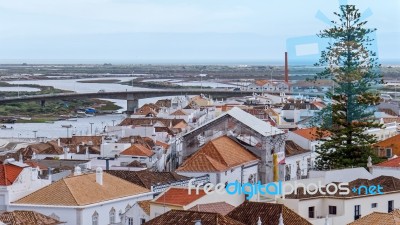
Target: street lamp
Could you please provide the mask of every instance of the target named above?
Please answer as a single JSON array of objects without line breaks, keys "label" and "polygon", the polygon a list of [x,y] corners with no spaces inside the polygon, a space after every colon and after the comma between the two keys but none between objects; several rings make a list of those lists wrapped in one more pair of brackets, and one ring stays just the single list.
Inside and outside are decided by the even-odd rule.
[{"label": "street lamp", "polygon": [[113,124],[113,127],[116,120],[112,120]]},{"label": "street lamp", "polygon": [[33,131],[34,135],[35,140],[37,137],[36,135],[37,131],[35,130]]},{"label": "street lamp", "polygon": [[67,129],[67,139],[69,136],[69,128],[72,128],[72,125],[62,125],[62,127]]},{"label": "street lamp", "polygon": [[132,81],[131,79],[132,90],[134,88],[133,83],[134,78],[133,80],[134,71],[133,69],[132,73],[132,77],[131,75]]},{"label": "street lamp", "polygon": [[92,122],[90,122],[91,130],[91,135],[93,135],[92,131],[92,127],[94,123]]}]

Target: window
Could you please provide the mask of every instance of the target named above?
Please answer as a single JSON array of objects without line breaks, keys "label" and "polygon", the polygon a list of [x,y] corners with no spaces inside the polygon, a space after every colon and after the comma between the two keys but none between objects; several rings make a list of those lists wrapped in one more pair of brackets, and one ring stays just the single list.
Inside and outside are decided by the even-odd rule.
[{"label": "window", "polygon": [[387,148],[386,151],[386,157],[391,158],[392,156],[392,149],[391,148]]},{"label": "window", "polygon": [[371,208],[377,208],[377,203],[372,203],[371,206]]},{"label": "window", "polygon": [[329,206],[329,214],[332,215],[336,215],[337,213],[337,207],[335,206]]},{"label": "window", "polygon": [[132,217],[128,217],[127,219],[128,221],[128,225],[133,225],[133,218]]},{"label": "window", "polygon": [[311,218],[315,218],[315,207],[309,207],[308,210],[308,217]]},{"label": "window", "polygon": [[388,201],[388,213],[392,212],[394,209],[394,200],[390,200],[392,201]]},{"label": "window", "polygon": [[98,212],[97,214],[96,210],[92,216],[92,225],[98,225],[99,217]]},{"label": "window", "polygon": [[361,217],[360,210],[360,205],[355,205],[354,210],[354,220],[356,220],[360,218]]},{"label": "window", "polygon": [[112,208],[109,213],[109,216],[110,224],[115,223],[115,210],[116,209]]},{"label": "window", "polygon": [[147,221],[143,218],[140,219],[140,224],[143,224]]}]

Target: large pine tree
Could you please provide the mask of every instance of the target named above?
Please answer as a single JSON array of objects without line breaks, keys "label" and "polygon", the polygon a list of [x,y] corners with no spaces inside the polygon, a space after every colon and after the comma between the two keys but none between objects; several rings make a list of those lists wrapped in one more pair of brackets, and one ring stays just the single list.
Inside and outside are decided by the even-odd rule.
[{"label": "large pine tree", "polygon": [[331,133],[330,138],[323,138],[324,143],[315,151],[319,154],[316,160],[316,168],[322,170],[338,168],[345,168],[355,166],[365,166],[369,155],[374,158],[374,152],[371,145],[376,142],[375,136],[365,133],[367,129],[381,126],[373,119],[374,106],[379,103],[379,93],[372,87],[376,84],[382,83],[382,79],[379,70],[376,53],[369,49],[373,41],[370,36],[376,30],[365,28],[367,21],[361,21],[361,15],[358,9],[353,5],[341,5],[339,13],[334,13],[338,20],[332,21],[333,26],[320,32],[319,38],[328,38],[330,41],[326,50],[321,52],[321,57],[316,66],[320,66],[326,68],[315,76],[315,80],[322,79],[331,79],[333,87],[331,91],[327,93],[327,98],[331,100],[330,105],[319,114],[319,127],[317,132],[322,140],[322,134]]}]

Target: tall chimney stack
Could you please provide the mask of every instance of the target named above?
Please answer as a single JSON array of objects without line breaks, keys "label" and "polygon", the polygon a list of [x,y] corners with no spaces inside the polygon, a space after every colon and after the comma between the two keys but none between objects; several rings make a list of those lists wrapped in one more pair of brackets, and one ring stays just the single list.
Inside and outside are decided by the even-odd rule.
[{"label": "tall chimney stack", "polygon": [[288,84],[289,80],[289,76],[288,61],[288,54],[289,53],[285,52],[285,82],[287,82]]}]

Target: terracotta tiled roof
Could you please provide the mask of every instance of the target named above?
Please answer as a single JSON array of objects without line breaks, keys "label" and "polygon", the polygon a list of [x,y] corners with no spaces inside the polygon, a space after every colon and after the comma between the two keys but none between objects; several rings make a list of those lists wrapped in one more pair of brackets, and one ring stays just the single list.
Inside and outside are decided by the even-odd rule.
[{"label": "terracotta tiled roof", "polygon": [[[400,192],[400,180],[394,177],[388,176],[380,176],[371,180],[363,179],[357,179],[349,182],[349,188],[356,188],[362,186],[366,186],[379,185],[383,188],[382,190],[383,194],[396,192]],[[285,195],[287,199],[301,199],[324,198],[353,198],[368,197],[373,195],[366,195],[362,190],[360,195],[356,192],[350,191],[350,193],[346,195],[342,195],[337,192],[331,191],[335,193],[334,195],[326,194],[322,194],[318,191],[317,193],[312,195],[310,194],[304,194],[303,188],[299,188],[296,194]],[[324,187],[322,187],[322,191],[326,192]]]},{"label": "terracotta tiled roof", "polygon": [[105,172],[135,184],[146,188],[150,189],[152,185],[168,184],[174,182],[184,180],[190,180],[190,178],[188,177],[182,176],[177,174],[173,172],[155,172],[147,170],[137,171],[115,170],[110,170]]},{"label": "terracotta tiled roof", "polygon": [[77,153],[77,146],[81,146],[79,148],[79,154],[84,154],[86,153],[86,149],[85,145],[91,144],[89,147],[89,153],[92,154],[99,154],[100,152],[100,146],[102,143],[102,136],[77,136],[75,135],[70,138],[60,138],[60,142],[64,145],[68,146],[71,153]]},{"label": "terracotta tiled roof", "polygon": [[394,154],[400,156],[400,134],[394,136],[379,142],[375,144],[374,143],[374,147],[381,148],[391,148],[392,150],[392,154]]},{"label": "terracotta tiled roof", "polygon": [[386,167],[395,167],[400,168],[400,157],[396,157],[398,158],[394,158],[380,163],[375,166]]},{"label": "terracotta tiled roof", "polygon": [[222,215],[226,215],[234,209],[235,207],[225,202],[215,202],[217,203],[199,204],[187,210],[191,211],[208,212],[218,213]]},{"label": "terracotta tiled roof", "polygon": [[191,194],[187,193],[189,192],[187,188],[182,188],[172,187],[167,190],[161,194],[154,200],[153,201],[154,203],[170,205],[179,206],[185,206],[197,200],[206,195],[204,191],[205,190],[199,190],[199,192],[197,195],[196,190],[192,190]]},{"label": "terracotta tiled roof", "polygon": [[45,215],[32,211],[23,211],[17,210],[15,211],[9,212],[5,212],[0,215],[0,221],[6,224],[11,225],[53,225],[62,224],[65,222],[61,222],[55,219]]},{"label": "terracotta tiled roof", "polygon": [[119,125],[120,126],[141,126],[154,124],[158,122],[163,124],[165,127],[169,127],[171,122],[173,127],[174,126],[179,123],[182,122],[186,123],[184,119],[171,119],[159,118],[155,117],[157,118],[127,118],[122,121]]},{"label": "terracotta tiled roof", "polygon": [[397,118],[383,118],[384,123],[390,123],[395,122],[400,123],[400,117],[395,117]]},{"label": "terracotta tiled roof", "polygon": [[146,104],[144,105],[138,109],[137,110],[134,114],[137,115],[144,115],[146,116],[150,114],[153,116],[155,116],[159,113],[158,112],[160,109],[161,108],[154,104]]},{"label": "terracotta tiled roof", "polygon": [[169,115],[183,116],[187,115],[183,110],[179,109],[174,112]]},{"label": "terracotta tiled roof", "polygon": [[353,222],[348,224],[349,225],[400,225],[400,210],[396,210],[389,213],[374,212],[359,219]]},{"label": "terracotta tiled roof", "polygon": [[185,161],[176,171],[195,172],[210,172],[225,171],[231,168],[258,160],[257,157],[248,151],[242,146],[228,137],[226,136],[222,136],[209,142]]},{"label": "terracotta tiled roof", "polygon": [[132,196],[148,192],[151,191],[147,189],[106,173],[103,173],[103,185],[98,184],[96,181],[96,174],[92,173],[90,174],[86,174],[67,177],[60,180],[34,192],[29,195],[14,202],[14,204],[48,205],[71,206],[80,206],[92,204],[125,197]]},{"label": "terracotta tiled roof", "polygon": [[[256,80],[255,83],[257,86],[263,86],[271,82],[267,80]],[[271,84],[273,84],[272,82]]]},{"label": "terracotta tiled roof", "polygon": [[187,123],[182,121],[183,122],[180,122],[172,127],[172,128],[177,129],[183,129],[187,127],[188,126]]},{"label": "terracotta tiled roof", "polygon": [[[313,128],[299,129],[292,132],[307,139],[313,141],[317,140],[319,138],[318,135],[318,129],[315,127],[311,127]],[[330,136],[330,133],[328,132],[324,132],[321,138],[325,138]]]},{"label": "terracotta tiled roof", "polygon": [[23,168],[13,165],[9,164],[0,164],[0,185],[3,186],[7,186],[12,185],[19,175],[22,172]]},{"label": "terracotta tiled roof", "polygon": [[317,108],[321,109],[326,107],[326,105],[322,102],[314,102],[311,104],[314,104]]},{"label": "terracotta tiled roof", "polygon": [[236,221],[232,219],[216,213],[203,212],[189,211],[175,210],[171,210],[143,224],[144,225],[194,225],[196,221],[201,221],[201,225],[244,225],[243,223]]},{"label": "terracotta tiled roof", "polygon": [[155,132],[164,132],[168,134],[169,135],[173,135],[177,132],[173,132],[175,131],[167,127],[155,127]]},{"label": "terracotta tiled roof", "polygon": [[147,148],[142,145],[138,144],[133,144],[132,146],[126,149],[119,154],[124,155],[139,156],[150,157],[155,154],[155,153],[151,151],[151,150]]},{"label": "terracotta tiled roof", "polygon": [[396,112],[391,109],[386,108],[382,108],[377,111],[383,112],[389,115],[394,116],[399,116]]},{"label": "terracotta tiled roof", "polygon": [[160,107],[167,107],[167,108],[171,107],[171,101],[172,103],[171,99],[163,99],[159,100],[154,104]]},{"label": "terracotta tiled roof", "polygon": [[164,142],[158,141],[157,139],[156,144],[158,146],[160,146],[164,148],[164,150],[167,150],[168,149],[170,145]]},{"label": "terracotta tiled roof", "polygon": [[148,215],[150,215],[150,201],[152,200],[147,200],[143,201],[138,201],[137,203],[142,210]]},{"label": "terracotta tiled roof", "polygon": [[134,167],[143,168],[147,168],[147,167],[146,163],[142,163],[137,160],[133,160],[133,161],[126,165],[126,167]]},{"label": "terracotta tiled roof", "polygon": [[306,153],[311,151],[307,150],[304,149],[300,146],[294,142],[290,140],[286,140],[285,143],[285,156],[288,157],[295,155]]},{"label": "terracotta tiled roof", "polygon": [[43,166],[48,168],[49,167],[54,169],[57,168],[63,170],[72,170],[78,165],[82,165],[90,161],[88,160],[80,160],[62,159],[44,159],[40,160],[35,160],[35,162],[36,162]]},{"label": "terracotta tiled roof", "polygon": [[29,145],[24,149],[21,150],[23,155],[26,156],[32,156],[33,152],[35,152],[35,154],[51,154],[60,155],[64,153],[63,148],[57,145],[58,144],[54,141],[48,141],[50,142],[42,143],[38,143]]},{"label": "terracotta tiled roof", "polygon": [[142,137],[138,135],[134,135],[136,136],[123,137],[117,142],[122,143],[140,144],[142,145],[149,149],[152,149],[155,145],[153,139],[152,139],[148,137]]},{"label": "terracotta tiled roof", "polygon": [[279,218],[282,213],[283,223],[286,225],[311,225],[311,223],[306,220],[296,213],[282,204],[274,204],[268,203],[252,202],[246,201],[240,205],[230,212],[227,216],[244,224],[249,225],[256,225],[259,217],[263,225],[277,225],[279,222]]},{"label": "terracotta tiled roof", "polygon": [[303,101],[297,101],[296,99],[296,101],[284,104],[284,107],[283,105],[282,110],[287,110],[302,109],[317,110],[321,109],[315,105],[315,104],[311,102],[312,103],[301,102]]}]

